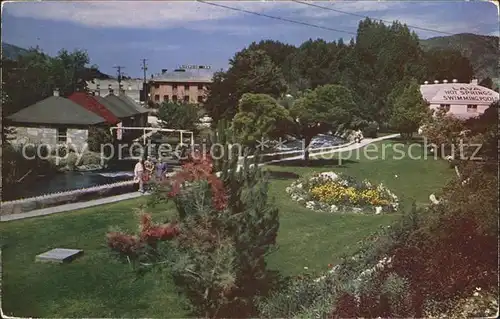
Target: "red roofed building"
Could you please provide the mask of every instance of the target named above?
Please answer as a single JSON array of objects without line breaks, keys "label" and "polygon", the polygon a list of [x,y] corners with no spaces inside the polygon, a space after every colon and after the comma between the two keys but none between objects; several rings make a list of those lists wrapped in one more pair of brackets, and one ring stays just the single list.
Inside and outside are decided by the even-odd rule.
[{"label": "red roofed building", "polygon": [[105,106],[98,101],[96,97],[82,92],[75,92],[68,97],[68,99],[82,106],[88,110],[100,116],[106,120],[106,122],[112,125],[116,125],[118,123],[122,121],[117,117]]}]

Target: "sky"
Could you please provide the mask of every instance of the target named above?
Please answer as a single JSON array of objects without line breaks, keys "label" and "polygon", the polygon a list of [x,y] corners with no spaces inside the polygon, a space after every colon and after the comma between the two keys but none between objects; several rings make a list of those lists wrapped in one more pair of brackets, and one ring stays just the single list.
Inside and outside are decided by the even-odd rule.
[{"label": "sky", "polygon": [[[217,1],[208,2],[254,12],[261,16],[193,1],[84,1],[2,2],[2,41],[25,48],[39,46],[46,54],[55,55],[62,47],[68,50],[85,49],[88,53],[92,64],[96,64],[102,72],[112,75],[116,74],[115,66],[124,66],[125,76],[142,77],[141,59],[148,58],[148,73],[157,73],[164,69],[171,70],[189,64],[210,66],[212,70],[227,69],[230,57],[254,41],[270,39],[298,45],[309,39],[321,38],[330,42],[342,38],[347,42],[354,36],[362,16],[391,21],[397,20],[410,26],[441,31],[435,32],[412,28],[422,39],[459,33],[470,33],[499,36],[499,9],[492,3],[480,1],[323,1],[309,2],[317,5],[346,12],[350,14],[314,7],[291,1]],[[327,30],[265,17],[261,15],[272,16],[321,26],[332,30]]]}]

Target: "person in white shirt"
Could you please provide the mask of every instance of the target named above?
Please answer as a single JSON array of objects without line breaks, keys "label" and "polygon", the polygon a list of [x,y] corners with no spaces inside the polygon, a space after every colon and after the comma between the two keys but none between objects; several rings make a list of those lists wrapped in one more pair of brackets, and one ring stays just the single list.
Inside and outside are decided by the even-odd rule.
[{"label": "person in white shirt", "polygon": [[136,164],[134,170],[134,181],[137,183],[139,183],[139,192],[143,193],[144,191],[144,179],[143,181],[144,173],[144,160],[141,158]]}]

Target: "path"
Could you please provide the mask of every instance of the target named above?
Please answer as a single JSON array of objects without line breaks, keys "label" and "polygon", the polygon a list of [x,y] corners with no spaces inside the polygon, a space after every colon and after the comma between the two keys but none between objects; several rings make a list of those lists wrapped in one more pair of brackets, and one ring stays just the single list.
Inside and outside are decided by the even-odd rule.
[{"label": "path", "polygon": [[[122,201],[149,195],[147,194],[142,194],[138,192],[133,192],[120,195],[114,196],[83,202],[67,204],[35,210],[24,213],[0,216],[0,222],[3,222],[28,218],[48,215],[56,213],[71,211],[86,208]],[[372,143],[399,136],[399,134],[393,134],[373,139],[367,138],[358,143],[357,143],[341,148],[324,152],[310,153],[311,157],[321,155],[355,150]],[[275,160],[259,164],[259,166],[278,162],[293,160],[302,159],[303,155],[293,157]]]}]

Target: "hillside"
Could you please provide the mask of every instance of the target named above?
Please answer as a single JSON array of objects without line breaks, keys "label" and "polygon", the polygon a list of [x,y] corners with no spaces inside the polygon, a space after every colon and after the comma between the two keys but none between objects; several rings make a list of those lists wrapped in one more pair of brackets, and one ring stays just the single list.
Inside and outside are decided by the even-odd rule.
[{"label": "hillside", "polygon": [[[8,43],[2,42],[2,58],[5,58],[11,60],[16,60],[18,57],[28,53],[28,50]],[[87,77],[92,78],[105,79],[109,79],[112,77],[108,75],[103,73],[96,69],[88,68],[86,68],[85,72],[90,73]]]},{"label": "hillside", "polygon": [[449,36],[435,37],[423,40],[421,40],[421,44],[424,50],[433,49],[454,49],[460,51],[463,56],[467,57],[470,61],[477,77],[481,80],[487,77],[494,79],[498,78],[500,70],[498,57],[499,51],[499,38],[495,36],[486,36],[466,33]]},{"label": "hillside", "polygon": [[17,46],[2,42],[2,57],[7,59],[14,60],[18,58],[20,56],[25,54],[29,51],[25,49]]}]

